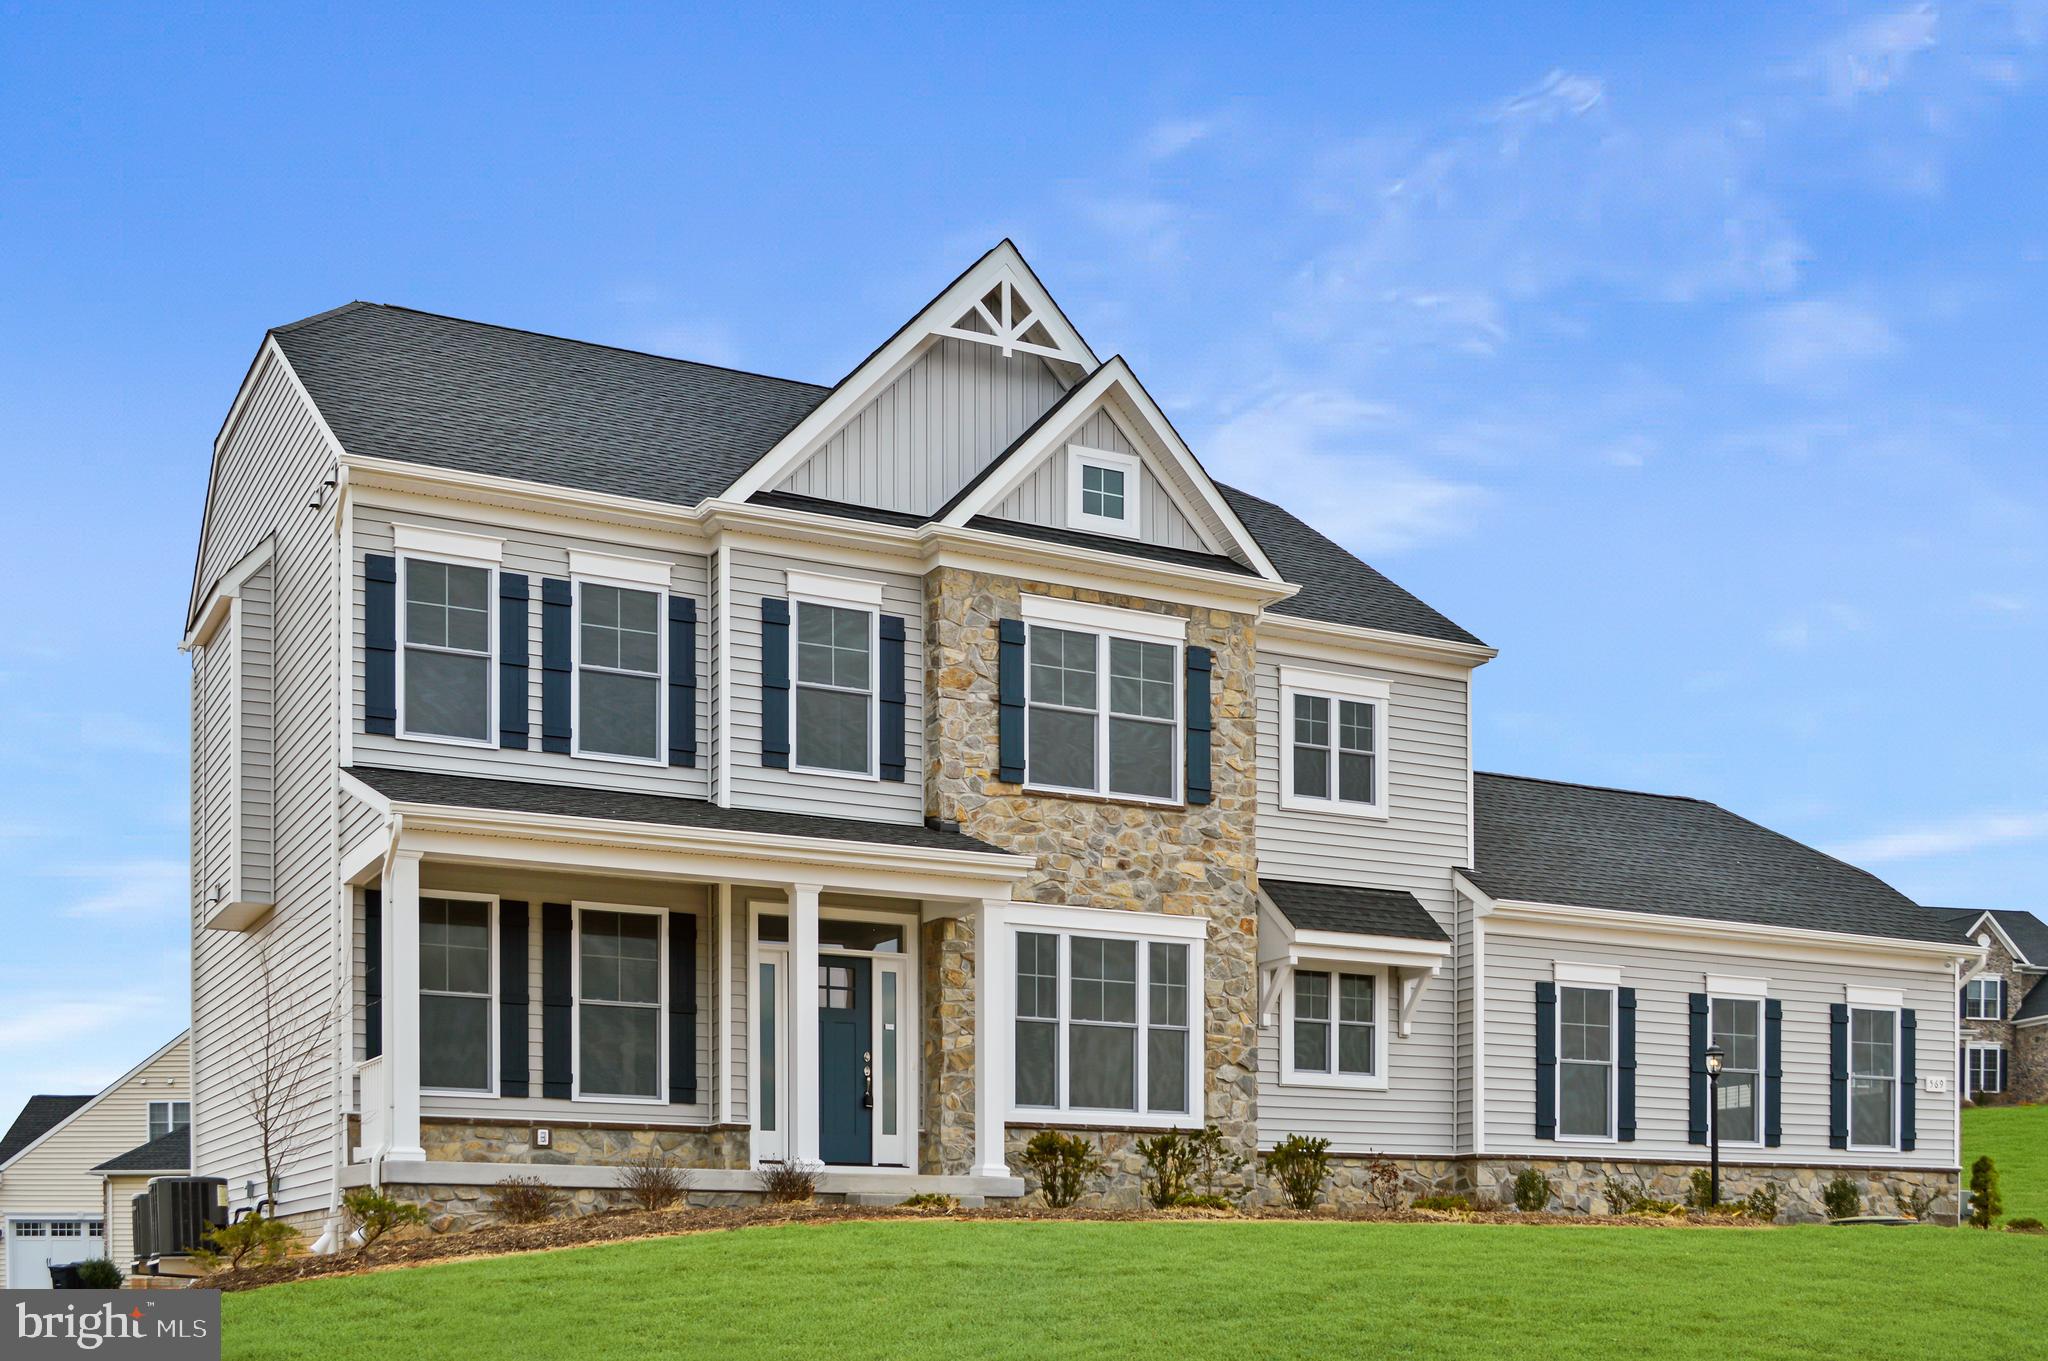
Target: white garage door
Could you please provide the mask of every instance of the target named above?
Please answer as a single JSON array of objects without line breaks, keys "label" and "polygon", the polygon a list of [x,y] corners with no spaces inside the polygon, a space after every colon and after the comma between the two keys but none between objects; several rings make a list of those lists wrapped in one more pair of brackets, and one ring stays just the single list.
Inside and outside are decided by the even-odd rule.
[{"label": "white garage door", "polygon": [[7,1284],[9,1288],[48,1288],[51,1284],[49,1265],[73,1263],[106,1255],[102,1221],[97,1217],[14,1219],[8,1220],[6,1244]]}]

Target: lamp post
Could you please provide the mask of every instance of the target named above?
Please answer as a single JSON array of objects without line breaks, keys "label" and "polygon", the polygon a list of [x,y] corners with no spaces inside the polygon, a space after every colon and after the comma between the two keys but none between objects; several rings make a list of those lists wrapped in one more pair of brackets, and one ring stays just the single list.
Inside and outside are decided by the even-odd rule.
[{"label": "lamp post", "polygon": [[1719,1121],[1718,1081],[1723,1068],[1724,1052],[1717,1044],[1710,1043],[1705,1051],[1704,1060],[1710,1088],[1710,1208],[1720,1204]]}]

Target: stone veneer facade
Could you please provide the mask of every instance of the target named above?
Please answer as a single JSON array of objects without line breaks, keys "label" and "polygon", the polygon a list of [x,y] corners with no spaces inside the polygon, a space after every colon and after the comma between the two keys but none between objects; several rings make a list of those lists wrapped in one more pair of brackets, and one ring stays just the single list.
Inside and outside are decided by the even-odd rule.
[{"label": "stone veneer facade", "polygon": [[[2007,1088],[1997,1099],[2022,1102],[2048,1101],[2048,1027],[2015,1025],[2008,1019],[1993,1021],[1965,1017],[1961,1023],[1964,1048],[1973,1043],[2001,1045],[2007,1052]],[[2042,974],[2022,972],[1999,936],[1991,932],[1991,942],[1982,976],[2002,978],[2006,983],[2008,1017],[2018,1013],[2032,989],[2042,985]]]},{"label": "stone veneer facade", "polygon": [[[1188,1124],[1215,1123],[1244,1158],[1256,1157],[1256,990],[1254,629],[1247,615],[942,567],[926,576],[927,695],[927,812],[992,845],[1038,857],[1038,870],[1014,890],[1018,901],[1208,917],[1202,1007],[1205,1023],[1203,1113]],[[1186,618],[1187,643],[1213,652],[1212,803],[1165,807],[1118,799],[1035,795],[998,779],[998,621],[1019,616],[1024,593]],[[927,1168],[964,1172],[972,1156],[972,929],[965,923],[950,923],[948,931],[926,935],[927,959],[938,957],[939,993],[927,992],[925,1045],[927,1083],[943,1072],[946,1091],[927,1093]],[[1124,1186],[1136,1193],[1129,1136],[1103,1123],[1088,1133],[1113,1156]],[[1012,1147],[1038,1127],[1008,1132]]]}]

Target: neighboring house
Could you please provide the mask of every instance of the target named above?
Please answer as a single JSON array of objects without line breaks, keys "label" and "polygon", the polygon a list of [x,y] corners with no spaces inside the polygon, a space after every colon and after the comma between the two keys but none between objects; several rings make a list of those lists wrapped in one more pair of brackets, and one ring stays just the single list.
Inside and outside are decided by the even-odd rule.
[{"label": "neighboring house", "polygon": [[[1706,1156],[1703,1051],[1727,1049],[1722,1145],[1734,1179],[1782,1179],[1795,1214],[1839,1171],[1955,1209],[1958,1156],[1954,1103],[1917,1100],[1956,1079],[1955,982],[1984,952],[1871,877],[1703,803],[1471,773],[1470,675],[1494,650],[1274,503],[1211,479],[1124,360],[1097,356],[1008,242],[992,250],[830,389],[361,302],[266,335],[217,438],[184,644],[193,657],[194,1171],[228,1178],[232,1200],[330,1228],[343,1189],[377,1182],[459,1223],[486,1215],[490,1186],[517,1170],[594,1199],[653,1147],[686,1159],[703,1192],[747,1193],[763,1163],[817,1161],[826,1194],[1018,1196],[1020,1145],[1043,1127],[1078,1129],[1112,1156],[1107,1195],[1137,1194],[1136,1136],[1211,1123],[1248,1159],[1293,1132],[1329,1137],[1347,1199],[1375,1153],[1426,1183],[1492,1188],[1532,1161],[1552,1169],[1571,1203],[1599,1204],[1606,1171],[1639,1173],[1666,1192]],[[243,1092],[281,1035],[317,1038],[303,1098],[266,1165]]]},{"label": "neighboring house", "polygon": [[108,1249],[106,1193],[100,1164],[189,1120],[190,1072],[188,1034],[182,1033],[95,1096],[33,1096],[0,1142],[0,1216],[6,1227],[0,1238],[0,1279],[9,1288],[49,1287],[48,1266],[107,1256],[124,1260]]},{"label": "neighboring house", "polygon": [[2048,988],[2040,985],[2048,971],[2048,924],[2025,910],[1931,909],[1953,922],[1962,937],[1985,948],[1985,961],[1962,980],[1959,1001],[1962,1035],[1962,1100],[1973,1101],[1985,1095],[2023,1102],[2048,1102]]},{"label": "neighboring house", "polygon": [[190,1175],[190,1126],[181,1124],[92,1169],[102,1176],[107,1251],[111,1259],[126,1270],[134,1258],[135,1243],[133,1209],[134,1199],[145,1192],[150,1181],[159,1177],[178,1177]]}]

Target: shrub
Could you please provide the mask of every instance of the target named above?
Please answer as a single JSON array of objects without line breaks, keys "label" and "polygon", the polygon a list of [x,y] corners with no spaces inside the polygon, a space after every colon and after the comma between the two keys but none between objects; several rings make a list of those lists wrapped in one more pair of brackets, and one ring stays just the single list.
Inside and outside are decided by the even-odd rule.
[{"label": "shrub", "polygon": [[1695,1167],[1690,1173],[1686,1202],[1688,1208],[1710,1209],[1718,1203],[1714,1191],[1712,1171]]},{"label": "shrub", "polygon": [[253,1212],[230,1224],[212,1231],[205,1236],[206,1246],[193,1254],[194,1259],[204,1270],[212,1270],[224,1264],[230,1268],[237,1268],[252,1255],[262,1262],[277,1262],[286,1257],[299,1234],[290,1225]]},{"label": "shrub", "polygon": [[1821,1200],[1830,1219],[1844,1219],[1856,1217],[1862,1209],[1862,1198],[1860,1190],[1856,1183],[1843,1176],[1837,1176],[1822,1187]]},{"label": "shrub", "polygon": [[1776,1184],[1767,1182],[1751,1190],[1743,1203],[1748,1217],[1758,1221],[1768,1223],[1775,1222],[1780,1212],[1780,1192]]},{"label": "shrub", "polygon": [[1540,1212],[1547,1208],[1555,1192],[1554,1183],[1537,1169],[1532,1167],[1525,1169],[1518,1174],[1513,1189],[1513,1199],[1517,1209],[1525,1213]]},{"label": "shrub", "polygon": [[361,1238],[361,1251],[367,1253],[375,1243],[395,1230],[404,1226],[423,1224],[427,1217],[425,1208],[417,1204],[399,1200],[367,1185],[348,1192],[342,1200],[345,1214]]},{"label": "shrub", "polygon": [[1979,1157],[1972,1165],[1970,1177],[1970,1222],[1977,1227],[1988,1229],[2003,1212],[2003,1206],[1998,1174],[1994,1161],[1987,1155]]},{"label": "shrub", "polygon": [[1065,1208],[1074,1205],[1084,1192],[1086,1179],[1101,1172],[1105,1165],[1093,1145],[1080,1135],[1071,1135],[1052,1130],[1042,1130],[1029,1141],[1020,1159],[1026,1171],[1038,1180],[1041,1194],[1049,1208]]},{"label": "shrub", "polygon": [[1469,1196],[1462,1194],[1451,1194],[1433,1193],[1417,1197],[1412,1203],[1412,1208],[1417,1210],[1470,1212],[1476,1207]]},{"label": "shrub", "polygon": [[932,1192],[919,1192],[908,1197],[900,1203],[899,1207],[941,1213],[949,1213],[958,1207],[958,1202],[954,1197],[942,1193]]},{"label": "shrub", "polygon": [[2048,1233],[2048,1225],[2044,1225],[2040,1219],[2029,1216],[2024,1216],[2010,1219],[2005,1226],[2007,1231],[2028,1234],[2041,1234]]},{"label": "shrub", "polygon": [[496,1219],[509,1224],[529,1224],[547,1221],[561,1213],[565,1200],[560,1192],[534,1177],[512,1176],[498,1183],[492,1198],[492,1209]]},{"label": "shrub", "polygon": [[120,1289],[125,1283],[125,1274],[111,1260],[104,1258],[92,1258],[79,1263],[76,1268],[78,1287],[85,1289]]},{"label": "shrub", "polygon": [[783,1162],[764,1164],[756,1174],[757,1183],[769,1201],[780,1203],[798,1203],[812,1200],[816,1194],[820,1166],[801,1159],[789,1159]]},{"label": "shrub", "polygon": [[1178,1131],[1170,1131],[1153,1137],[1137,1140],[1134,1146],[1145,1160],[1144,1195],[1153,1207],[1163,1209],[1176,1205],[1191,1193],[1191,1187],[1197,1168],[1197,1158],[1194,1140]]},{"label": "shrub", "polygon": [[1236,1202],[1229,1196],[1223,1194],[1189,1193],[1180,1197],[1174,1204],[1173,1208],[1231,1211],[1236,1210]]},{"label": "shrub", "polygon": [[1200,1198],[1206,1200],[1231,1200],[1218,1183],[1224,1178],[1236,1177],[1244,1171],[1248,1162],[1235,1151],[1225,1139],[1218,1125],[1209,1124],[1192,1140],[1199,1172]]},{"label": "shrub", "polygon": [[1367,1197],[1381,1210],[1392,1211],[1400,1208],[1402,1172],[1399,1166],[1391,1160],[1370,1154],[1364,1165]]},{"label": "shrub", "polygon": [[1329,1175],[1328,1139],[1292,1135],[1265,1155],[1263,1161],[1263,1170],[1277,1181],[1284,1199],[1297,1211],[1314,1210]]},{"label": "shrub", "polygon": [[640,1211],[660,1211],[685,1200],[692,1183],[691,1173],[678,1165],[672,1156],[654,1147],[639,1159],[623,1168],[619,1177],[617,1198]]}]

